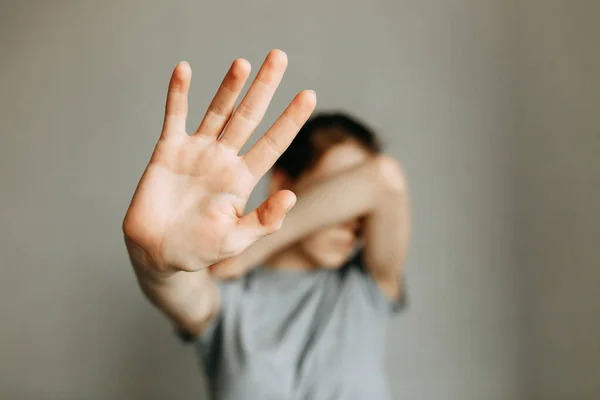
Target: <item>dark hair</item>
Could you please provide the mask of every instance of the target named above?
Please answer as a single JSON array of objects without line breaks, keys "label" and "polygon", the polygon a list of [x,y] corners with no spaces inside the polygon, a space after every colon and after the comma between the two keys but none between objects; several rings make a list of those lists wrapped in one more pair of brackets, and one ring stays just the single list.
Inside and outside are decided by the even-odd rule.
[{"label": "dark hair", "polygon": [[364,124],[356,119],[342,112],[321,113],[314,116],[306,122],[288,148],[276,162],[274,167],[284,172],[292,179],[296,179],[309,169],[315,166],[327,150],[338,144],[351,140],[356,142],[372,153],[381,153],[381,142],[374,132]]}]

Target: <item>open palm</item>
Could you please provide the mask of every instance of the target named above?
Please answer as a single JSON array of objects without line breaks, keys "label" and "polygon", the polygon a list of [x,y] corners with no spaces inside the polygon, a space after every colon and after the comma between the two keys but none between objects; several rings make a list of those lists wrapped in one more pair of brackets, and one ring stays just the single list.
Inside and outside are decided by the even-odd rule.
[{"label": "open palm", "polygon": [[254,187],[288,146],[314,109],[316,98],[313,91],[301,91],[262,138],[245,155],[239,155],[242,148],[262,119],[287,66],[287,57],[282,51],[273,50],[268,55],[246,95],[234,112],[235,103],[250,73],[250,64],[241,58],[235,61],[225,77],[196,132],[192,135],[186,134],[187,101],[191,78],[191,67],[186,63],[181,63],[174,69],[169,88],[163,130],[150,161],[139,183],[124,220],[123,227],[128,247],[144,257],[146,266],[163,271],[197,271],[221,260],[239,254],[259,238],[274,232],[280,227],[286,213],[295,203],[295,195],[288,191],[281,191],[271,196],[255,210],[244,216],[245,206]]}]

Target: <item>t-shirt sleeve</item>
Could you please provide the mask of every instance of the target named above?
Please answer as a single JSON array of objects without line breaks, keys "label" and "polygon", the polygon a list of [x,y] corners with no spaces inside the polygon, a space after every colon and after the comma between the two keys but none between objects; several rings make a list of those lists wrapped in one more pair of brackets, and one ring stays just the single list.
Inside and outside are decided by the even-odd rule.
[{"label": "t-shirt sleeve", "polygon": [[385,295],[383,291],[366,268],[363,256],[365,251],[361,248],[348,262],[346,268],[348,269],[347,274],[355,275],[356,279],[360,281],[369,299],[375,307],[383,310],[387,310],[390,314],[396,314],[404,310],[408,305],[408,299],[405,275],[399,273],[397,277],[400,283],[402,289],[399,298],[391,299]]}]

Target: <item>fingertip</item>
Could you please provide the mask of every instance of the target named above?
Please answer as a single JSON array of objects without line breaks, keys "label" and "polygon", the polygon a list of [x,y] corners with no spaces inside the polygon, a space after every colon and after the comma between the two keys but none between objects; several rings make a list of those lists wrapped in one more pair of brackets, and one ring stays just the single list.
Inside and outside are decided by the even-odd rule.
[{"label": "fingertip", "polygon": [[313,90],[306,90],[302,92],[304,93],[303,94],[306,98],[308,100],[313,104],[316,105],[317,101],[317,96],[315,91]]},{"label": "fingertip", "polygon": [[233,65],[234,67],[242,69],[250,69],[251,67],[251,65],[249,61],[243,58],[238,58],[234,60]]},{"label": "fingertip", "polygon": [[238,58],[232,63],[231,70],[232,75],[236,78],[247,78],[250,73],[251,69],[251,63],[247,60],[242,58]]},{"label": "fingertip", "polygon": [[186,61],[180,61],[175,68],[175,71],[178,76],[184,79],[190,77],[192,72],[190,64]]},{"label": "fingertip", "polygon": [[285,190],[286,194],[285,200],[284,201],[284,205],[285,213],[289,212],[293,207],[296,203],[297,199],[296,195],[292,192],[288,190]]},{"label": "fingertip", "polygon": [[309,118],[312,113],[316,107],[317,103],[317,97],[315,91],[311,90],[304,90],[299,93],[293,101],[299,108],[300,112],[303,117]]},{"label": "fingertip", "polygon": [[277,49],[272,49],[269,53],[268,58],[271,58],[281,64],[286,65],[287,65],[288,61],[288,56],[283,50],[275,48]]}]

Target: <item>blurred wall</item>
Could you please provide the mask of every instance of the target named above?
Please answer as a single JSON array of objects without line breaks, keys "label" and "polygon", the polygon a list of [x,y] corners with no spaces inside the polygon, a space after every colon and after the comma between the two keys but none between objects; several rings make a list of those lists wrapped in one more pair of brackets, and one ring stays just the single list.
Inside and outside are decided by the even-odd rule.
[{"label": "blurred wall", "polygon": [[600,3],[596,1],[576,1],[536,0],[522,3],[520,42],[519,131],[516,149],[519,169],[518,180],[519,208],[518,229],[520,238],[518,253],[529,275],[527,292],[530,305],[527,332],[529,384],[529,399],[550,400],[561,399],[600,400],[600,123],[600,26],[598,22]]},{"label": "blurred wall", "polygon": [[[129,265],[119,228],[128,203],[160,132],[166,87],[172,69],[179,60],[189,60],[194,71],[189,126],[194,130],[230,62],[237,57],[248,57],[256,70],[269,49],[279,47],[289,53],[289,70],[260,131],[268,126],[300,88],[316,89],[321,109],[338,108],[353,111],[381,131],[391,153],[403,161],[411,184],[415,227],[409,266],[410,309],[391,324],[388,362],[394,399],[497,400],[518,399],[521,387],[522,271],[515,258],[513,131],[515,127],[514,10],[505,1],[427,1],[261,2],[224,2],[106,1],[102,2],[28,1],[4,4],[0,19],[2,58],[0,65],[0,225],[1,282],[0,286],[0,397],[10,399],[122,399],[197,398],[203,387],[192,350],[177,344],[166,321],[142,298]],[[262,181],[249,206],[257,206],[266,188]]]}]

